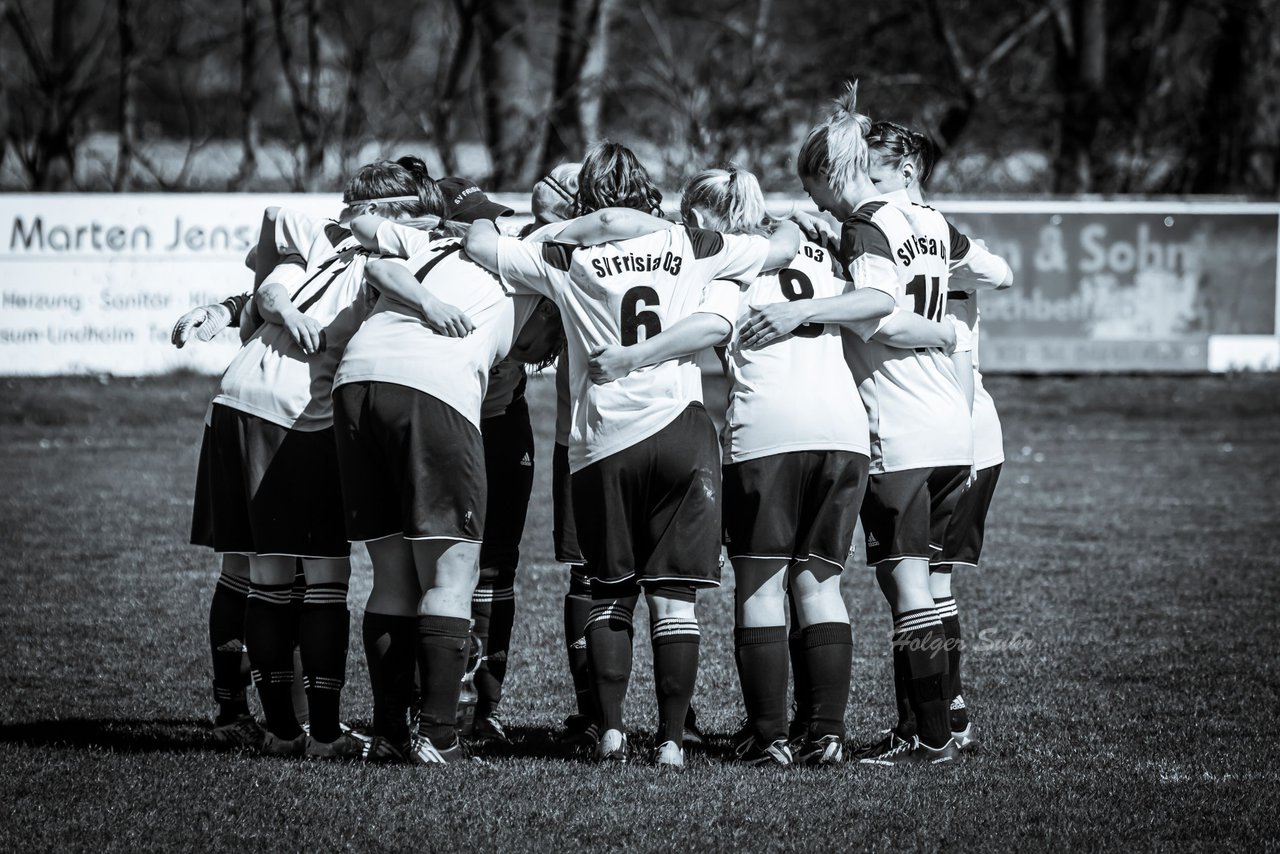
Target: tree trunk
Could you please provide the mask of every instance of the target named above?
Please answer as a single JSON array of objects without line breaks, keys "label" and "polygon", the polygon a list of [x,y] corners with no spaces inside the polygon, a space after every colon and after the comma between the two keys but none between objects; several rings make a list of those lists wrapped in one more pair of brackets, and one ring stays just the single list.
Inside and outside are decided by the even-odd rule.
[{"label": "tree trunk", "polygon": [[480,48],[480,66],[484,87],[483,101],[486,142],[492,162],[490,189],[499,190],[529,186],[535,181],[540,141],[536,135],[541,103],[530,57],[527,37],[529,16],[527,4],[521,0],[480,0],[476,8],[477,37]]},{"label": "tree trunk", "polygon": [[1194,169],[1190,189],[1191,193],[1217,193],[1247,191],[1244,180],[1245,164],[1245,144],[1251,135],[1253,116],[1246,94],[1250,35],[1248,23],[1254,4],[1242,0],[1224,5],[1222,22],[1211,67],[1198,129],[1198,151],[1193,152]]},{"label": "tree trunk", "polygon": [[[603,137],[601,115],[606,88],[610,51],[610,28],[617,9],[617,0],[597,0],[599,7],[596,23],[596,29],[588,47],[581,71],[581,88],[579,100],[581,131],[584,144],[589,144]],[[579,151],[571,154],[579,159],[583,153]]]},{"label": "tree trunk", "polygon": [[118,148],[116,166],[112,187],[115,192],[127,190],[135,147],[136,111],[135,92],[137,49],[130,14],[129,0],[117,0],[117,24],[119,59],[119,70],[117,114],[118,126]]},{"label": "tree trunk", "polygon": [[262,92],[257,70],[259,13],[258,0],[241,0],[241,38],[239,99],[240,112],[241,162],[238,172],[232,179],[230,186],[231,190],[242,190],[251,182],[257,172],[260,137],[260,124],[257,115],[257,106]]},{"label": "tree trunk", "polygon": [[1071,0],[1068,15],[1058,16],[1058,75],[1063,101],[1058,150],[1053,166],[1055,193],[1084,193],[1093,190],[1096,167],[1092,150],[1099,126],[1106,76],[1106,0]]}]

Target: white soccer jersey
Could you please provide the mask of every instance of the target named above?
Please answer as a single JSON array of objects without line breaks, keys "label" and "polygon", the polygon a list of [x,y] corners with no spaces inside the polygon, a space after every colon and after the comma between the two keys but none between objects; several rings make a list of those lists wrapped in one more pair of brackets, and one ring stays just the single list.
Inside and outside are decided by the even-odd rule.
[{"label": "white soccer jersey", "polygon": [[993,400],[983,385],[979,362],[979,336],[980,314],[977,292],[951,291],[948,296],[947,313],[958,320],[968,329],[972,342],[971,348],[974,386],[973,420],[974,442],[974,465],[979,469],[986,469],[1004,462],[1002,429]]},{"label": "white soccer jersey", "polygon": [[455,338],[436,334],[417,313],[386,294],[380,297],[361,330],[352,338],[334,381],[335,386],[355,382],[374,381],[403,385],[426,393],[458,411],[479,429],[482,403],[487,391],[491,368],[507,354],[518,330],[536,308],[536,297],[511,297],[493,274],[468,259],[462,252],[459,239],[431,240],[428,233],[387,221],[377,231],[379,250],[383,256],[408,259],[403,263],[437,298],[458,308],[470,318],[476,329],[465,337]]},{"label": "white soccer jersey", "polygon": [[565,323],[569,359],[571,395],[570,471],[576,471],[653,435],[673,421],[692,402],[701,401],[701,373],[693,357],[648,366],[606,385],[592,385],[587,372],[588,354],[598,346],[635,344],[697,312],[718,314],[732,324],[737,315],[738,281],[755,279],[768,255],[769,242],[764,237],[723,235],[705,230],[676,227],[633,239],[589,248],[556,243],[535,244],[499,237],[498,265],[500,276],[514,287],[546,295],[556,300]]},{"label": "white soccer jersey", "polygon": [[[845,335],[845,352],[867,412],[871,439],[871,474],[973,463],[973,439],[969,410],[951,360],[938,349],[899,349],[871,340],[883,324],[882,320],[855,325],[856,335]],[[875,288],[893,296],[899,308],[939,322],[945,313],[950,258],[965,256],[970,242],[932,208],[912,204],[903,190],[865,200],[843,226],[840,258],[855,288]]]},{"label": "white soccer jersey", "polygon": [[287,428],[310,432],[332,426],[331,396],[334,373],[347,343],[371,308],[371,296],[364,283],[364,266],[369,255],[347,231],[332,221],[314,220],[299,212],[281,208],[275,222],[275,244],[280,256],[295,255],[305,259],[305,270],[299,280],[294,264],[285,283],[294,306],[324,327],[324,350],[306,356],[281,324],[263,323],[236,354],[224,375],[214,402],[258,416]]},{"label": "white soccer jersey", "polygon": [[[803,450],[839,450],[869,455],[869,434],[866,413],[843,353],[839,324],[805,324],[786,336],[760,349],[742,349],[736,331],[727,351],[728,370],[731,384],[723,445],[726,462],[735,463],[775,454]],[[837,296],[844,291],[846,283],[833,274],[831,260],[825,249],[805,241],[796,257],[778,272],[757,277],[740,297],[739,327],[753,308],[784,301]]]}]

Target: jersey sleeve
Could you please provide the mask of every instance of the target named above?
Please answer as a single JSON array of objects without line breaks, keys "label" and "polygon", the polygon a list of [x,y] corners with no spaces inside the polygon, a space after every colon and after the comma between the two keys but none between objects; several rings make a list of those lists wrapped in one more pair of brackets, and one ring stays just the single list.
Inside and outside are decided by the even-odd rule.
[{"label": "jersey sleeve", "polygon": [[886,293],[897,300],[899,287],[897,274],[888,240],[883,231],[873,223],[865,219],[855,217],[845,223],[842,233],[840,249],[840,261],[846,277],[856,289],[873,288]]},{"label": "jersey sleeve", "polygon": [[[1004,259],[988,250],[978,241],[971,241],[964,237],[966,252],[962,255],[953,254],[950,269],[953,280],[967,289],[980,288],[995,288],[1011,278],[1011,269]],[[953,235],[960,234],[952,228]],[[955,244],[953,236],[953,253]]]},{"label": "jersey sleeve", "polygon": [[274,236],[277,252],[280,256],[293,255],[307,258],[317,240],[322,237],[327,237],[324,229],[325,221],[317,220],[299,211],[288,208],[280,208],[276,215]]},{"label": "jersey sleeve", "polygon": [[708,283],[704,289],[703,298],[694,313],[707,313],[714,314],[723,318],[733,327],[739,311],[739,305],[741,290],[737,282],[717,279]]},{"label": "jersey sleeve", "polygon": [[410,258],[427,250],[432,241],[428,232],[389,221],[383,221],[376,230],[377,250],[379,254],[397,258]]},{"label": "jersey sleeve", "polygon": [[497,273],[501,281],[516,293],[537,294],[550,297],[567,280],[572,253],[576,247],[548,241],[537,243],[506,236],[498,236]]},{"label": "jersey sleeve", "polygon": [[711,278],[734,280],[738,282],[748,282],[759,276],[769,252],[769,239],[756,235],[739,235],[725,234],[698,228],[686,228],[689,238],[691,250],[696,263],[704,265]]},{"label": "jersey sleeve", "polygon": [[949,257],[952,259],[958,259],[963,258],[969,253],[971,244],[969,238],[963,233],[956,229],[954,225],[949,221],[947,221],[950,241],[950,248]]}]

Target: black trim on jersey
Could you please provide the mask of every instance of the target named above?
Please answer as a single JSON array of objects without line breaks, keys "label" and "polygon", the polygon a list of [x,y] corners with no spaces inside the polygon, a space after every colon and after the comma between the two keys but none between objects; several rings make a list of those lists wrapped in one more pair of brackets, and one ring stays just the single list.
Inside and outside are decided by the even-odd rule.
[{"label": "black trim on jersey", "polygon": [[966,291],[956,290],[950,290],[947,295],[947,299],[950,300],[964,301],[970,299],[970,293]]},{"label": "black trim on jersey", "polygon": [[[362,254],[367,256],[371,254],[369,251],[362,249],[356,249],[348,260],[340,269],[336,269],[322,287],[308,299],[298,307],[299,312],[304,313],[318,301],[336,279],[349,265],[356,255]],[[336,260],[340,256],[336,256],[331,260]]]},{"label": "black trim on jersey", "polygon": [[723,250],[724,244],[723,236],[718,232],[700,228],[686,226],[685,229],[689,236],[694,258],[699,260],[709,258],[718,254]]},{"label": "black trim on jersey", "polygon": [[570,269],[573,254],[579,247],[575,244],[560,243],[552,241],[542,243],[542,253],[544,261],[552,268],[567,273]]},{"label": "black trim on jersey", "polygon": [[324,233],[330,244],[336,247],[339,243],[353,236],[351,231],[338,223],[331,221],[324,226]]},{"label": "black trim on jersey", "polygon": [[336,253],[324,261],[317,269],[295,292],[290,298],[290,302],[296,301],[306,287],[316,280],[323,273],[336,262],[341,258],[341,252],[334,252]]},{"label": "black trim on jersey", "polygon": [[947,222],[950,234],[950,257],[952,261],[962,259],[970,252],[970,240],[966,235],[960,232],[948,220]]},{"label": "black trim on jersey", "polygon": [[419,282],[423,282],[425,278],[431,271],[434,267],[451,254],[461,251],[462,247],[461,242],[457,242],[444,248],[433,258],[429,261],[414,275]]},{"label": "black trim on jersey", "polygon": [[877,201],[862,206],[843,222],[840,244],[840,261],[843,273],[846,278],[853,278],[849,268],[853,261],[865,254],[871,254],[883,257],[892,262],[894,258],[887,236],[881,227],[874,222],[872,218],[887,202]]}]

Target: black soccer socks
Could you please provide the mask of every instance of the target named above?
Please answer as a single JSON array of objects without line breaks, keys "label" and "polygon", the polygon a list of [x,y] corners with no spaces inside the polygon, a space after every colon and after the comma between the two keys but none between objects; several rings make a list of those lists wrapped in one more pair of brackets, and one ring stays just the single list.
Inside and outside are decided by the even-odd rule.
[{"label": "black soccer socks", "polygon": [[806,667],[810,684],[809,701],[809,737],[815,740],[824,736],[835,735],[843,738],[845,734],[844,719],[848,704],[852,667],[852,629],[848,622],[830,622],[811,625],[802,630]]},{"label": "black soccer socks", "polygon": [[347,606],[348,584],[339,582],[307,584],[299,615],[298,638],[308,702],[311,736],[318,741],[330,744],[340,736],[340,696],[344,686],[349,637],[349,614]]},{"label": "black soccer socks", "polygon": [[374,734],[387,739],[397,746],[407,744],[411,735],[409,726],[410,714],[416,691],[418,622],[416,617],[387,615],[366,611],[363,619],[362,632],[368,665],[374,707],[373,718]]},{"label": "black soccer socks", "polygon": [[948,701],[946,694],[948,671],[948,660],[942,626],[935,608],[926,608],[904,612],[894,617],[894,649],[905,649],[910,678],[907,686],[908,700],[916,721],[918,735],[923,743],[935,748],[944,746],[950,739]]},{"label": "black soccer socks", "polygon": [[659,714],[659,731],[656,740],[658,744],[673,740],[678,745],[682,743],[686,720],[696,683],[700,645],[700,632],[696,617],[669,617],[655,620],[651,627],[654,675]]},{"label": "black soccer socks", "polygon": [[228,573],[224,570],[220,575],[211,601],[209,619],[209,637],[213,670],[213,688],[215,700],[219,706],[218,723],[224,723],[249,714],[246,695],[246,689],[249,683],[248,672],[244,667],[245,651],[245,622],[246,602],[249,590],[249,579]]},{"label": "black soccer socks", "polygon": [[296,738],[301,732],[292,702],[292,686],[294,675],[294,652],[297,634],[297,614],[290,598],[293,584],[273,585],[251,583],[246,603],[245,620],[245,640],[251,664],[253,680],[257,688],[266,720],[266,728],[278,738],[288,740]]},{"label": "black soccer socks", "polygon": [[508,655],[515,614],[514,580],[515,568],[506,569],[481,569],[479,583],[473,593],[471,611],[475,634],[481,643],[482,659],[475,676],[475,687],[478,695],[476,719],[487,718],[495,712],[500,702],[508,664]]},{"label": "black soccer socks", "polygon": [[587,648],[590,671],[600,712],[600,722],[603,729],[623,730],[623,708],[632,668],[633,613],[638,597],[631,597],[627,599],[595,601],[586,625]]},{"label": "black soccer socks", "polygon": [[470,619],[430,615],[421,615],[417,617],[418,641],[418,663],[422,686],[420,733],[430,739],[437,747],[446,748],[456,741],[457,710],[462,678],[466,671],[470,645]]},{"label": "black soccer socks", "polygon": [[785,626],[735,628],[734,634],[736,662],[743,694],[746,716],[758,743],[767,745],[777,739],[786,737],[787,731],[786,695],[788,675],[788,634]]}]

